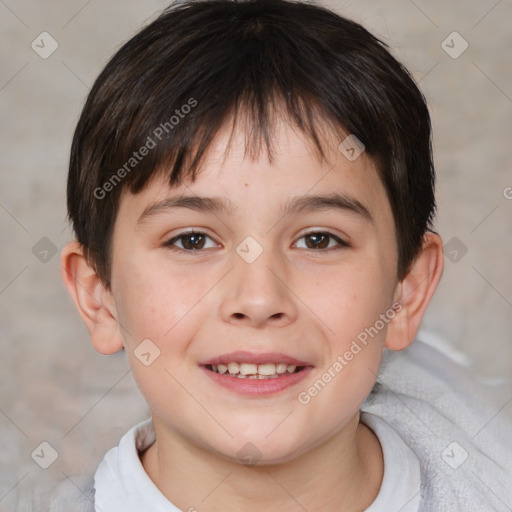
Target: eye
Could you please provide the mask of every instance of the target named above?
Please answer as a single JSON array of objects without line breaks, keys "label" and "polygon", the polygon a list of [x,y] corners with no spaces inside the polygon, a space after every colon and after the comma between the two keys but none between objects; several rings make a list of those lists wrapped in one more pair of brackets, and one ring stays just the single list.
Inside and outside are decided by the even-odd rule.
[{"label": "eye", "polygon": [[[327,249],[330,250],[343,249],[341,248],[349,247],[349,244],[330,232],[317,231],[313,231],[305,234],[299,240],[306,239],[306,249],[317,250]],[[333,247],[329,243],[333,241],[338,245]]]},{"label": "eye", "polygon": [[[169,240],[164,245],[174,250],[178,250],[190,252],[207,248],[209,247],[205,247],[205,240],[209,239],[213,241],[209,236],[201,232],[190,231],[188,232],[183,232]],[[179,241],[181,243],[181,247],[176,246],[175,243]],[[210,247],[216,247],[215,243]]]}]

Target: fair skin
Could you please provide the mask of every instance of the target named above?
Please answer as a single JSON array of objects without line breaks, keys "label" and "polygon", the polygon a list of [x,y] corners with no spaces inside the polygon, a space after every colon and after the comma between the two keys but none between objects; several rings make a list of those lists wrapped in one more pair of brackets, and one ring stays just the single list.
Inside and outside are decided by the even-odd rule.
[{"label": "fair skin", "polygon": [[[141,455],[142,466],[161,492],[181,510],[216,511],[365,510],[379,493],[384,468],[380,443],[374,433],[360,421],[359,408],[373,387],[384,347],[400,351],[412,343],[423,315],[441,277],[443,266],[442,240],[436,234],[426,234],[422,250],[404,280],[397,280],[396,234],[390,205],[372,162],[365,154],[350,162],[337,148],[340,138],[326,136],[331,148],[327,161],[321,162],[303,136],[283,121],[274,135],[275,160],[271,165],[263,152],[257,159],[244,158],[244,134],[235,134],[225,159],[224,152],[231,131],[220,130],[194,183],[188,180],[171,189],[165,179],[157,176],[140,194],[123,193],[113,235],[111,289],[106,289],[84,257],[80,246],[74,241],[62,251],[62,276],[99,352],[110,355],[124,347],[137,383],[151,409],[157,441]],[[216,384],[199,365],[218,355],[240,350],[256,353],[278,352],[309,363],[310,371],[300,382],[272,394],[249,396]],[[318,380],[364,329],[372,325],[398,301],[403,309],[307,404],[299,403],[297,396]],[[372,219],[354,210],[332,208],[282,215],[281,208],[294,197],[331,194],[335,191],[356,200],[367,209]],[[230,199],[237,213],[161,207],[141,217],[153,204],[182,195]],[[150,339],[161,352],[151,365],[145,366],[133,354],[143,339]],[[264,250],[255,261],[248,263],[235,250],[249,236]],[[249,442],[256,447],[259,459],[255,465],[245,465],[237,453]],[[193,227],[202,237],[178,236]],[[335,236],[350,245],[340,246]]]}]

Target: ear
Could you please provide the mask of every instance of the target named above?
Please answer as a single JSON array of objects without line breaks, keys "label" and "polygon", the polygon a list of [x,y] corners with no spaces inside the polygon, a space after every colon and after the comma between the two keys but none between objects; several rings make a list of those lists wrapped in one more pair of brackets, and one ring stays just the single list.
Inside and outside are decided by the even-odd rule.
[{"label": "ear", "polygon": [[395,301],[401,305],[401,309],[396,313],[393,319],[389,322],[385,345],[390,350],[402,350],[408,347],[415,338],[423,316],[442,276],[444,265],[443,244],[440,236],[428,231],[424,236],[422,249],[413,263],[409,272],[403,280],[399,282],[395,291]]},{"label": "ear", "polygon": [[84,255],[82,247],[78,242],[71,242],[65,246],[61,254],[61,276],[76,307],[89,332],[92,344],[97,351],[103,354],[111,354],[117,352],[123,347],[123,340],[116,313],[112,292],[106,288],[94,270],[89,264]]}]

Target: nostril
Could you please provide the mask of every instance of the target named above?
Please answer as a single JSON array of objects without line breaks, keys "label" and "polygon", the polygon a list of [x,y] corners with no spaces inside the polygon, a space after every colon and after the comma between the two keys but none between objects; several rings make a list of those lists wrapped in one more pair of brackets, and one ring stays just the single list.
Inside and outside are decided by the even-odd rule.
[{"label": "nostril", "polygon": [[235,313],[234,316],[239,319],[244,317],[244,314],[240,313]]}]

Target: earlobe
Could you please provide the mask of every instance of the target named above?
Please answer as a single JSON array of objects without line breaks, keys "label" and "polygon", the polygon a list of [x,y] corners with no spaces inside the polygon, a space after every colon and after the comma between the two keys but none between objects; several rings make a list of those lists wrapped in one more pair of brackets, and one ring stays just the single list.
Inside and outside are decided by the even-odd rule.
[{"label": "earlobe", "polygon": [[443,245],[441,237],[435,233],[427,232],[424,236],[424,242],[421,250],[404,279],[398,283],[395,295],[396,300],[401,306],[400,312],[393,318],[388,327],[385,346],[392,350],[402,350],[406,348],[413,342],[418,330],[423,316],[428,306],[442,276],[444,266]]},{"label": "earlobe", "polygon": [[61,254],[61,274],[65,285],[77,309],[89,332],[92,344],[97,351],[103,354],[111,354],[120,350],[123,346],[123,340],[119,324],[117,320],[112,292],[106,288],[84,255],[82,246],[77,242],[71,242],[65,246]]}]

